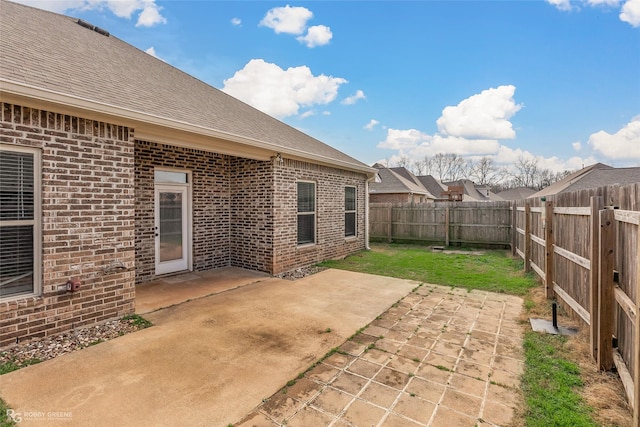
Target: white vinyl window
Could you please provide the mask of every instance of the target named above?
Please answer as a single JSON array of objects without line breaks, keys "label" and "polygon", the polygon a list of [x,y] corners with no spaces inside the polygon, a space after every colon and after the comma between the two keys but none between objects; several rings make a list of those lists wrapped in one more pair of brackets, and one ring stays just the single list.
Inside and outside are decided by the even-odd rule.
[{"label": "white vinyl window", "polygon": [[41,269],[40,242],[40,153],[38,149],[1,145],[0,150],[0,297],[7,298],[40,293],[40,273]]},{"label": "white vinyl window", "polygon": [[301,181],[297,183],[297,241],[298,245],[310,244],[315,243],[316,239],[316,186],[314,182]]},{"label": "white vinyl window", "polygon": [[357,193],[355,187],[347,186],[345,189],[345,237],[351,237],[356,236],[356,229],[357,231],[356,222],[356,197]]}]

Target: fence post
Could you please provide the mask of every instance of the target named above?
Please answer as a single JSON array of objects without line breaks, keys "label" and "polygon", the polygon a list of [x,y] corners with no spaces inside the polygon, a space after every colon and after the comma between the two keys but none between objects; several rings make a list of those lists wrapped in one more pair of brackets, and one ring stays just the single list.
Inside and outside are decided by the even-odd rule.
[{"label": "fence post", "polygon": [[517,251],[517,234],[518,236],[517,229],[517,205],[516,201],[512,201],[511,204],[511,244],[512,256],[516,257]]},{"label": "fence post", "polygon": [[615,268],[615,226],[614,211],[609,209],[599,211],[600,238],[599,251],[599,290],[598,313],[599,322],[598,333],[597,360],[599,369],[604,370],[610,370],[613,365],[613,350],[612,341],[614,325],[614,292],[613,271]]},{"label": "fence post", "polygon": [[388,226],[388,243],[392,243],[392,220],[393,210],[393,206],[394,205],[390,204],[388,210],[389,221]]},{"label": "fence post", "polygon": [[531,237],[530,239],[531,231],[531,203],[528,199],[525,203],[525,221],[524,228],[525,232],[524,237],[524,268],[525,272],[529,272],[531,269],[530,263],[531,251]]},{"label": "fence post", "polygon": [[592,357],[597,358],[598,337],[597,334],[599,322],[598,311],[599,289],[598,285],[599,273],[598,264],[599,266],[599,240],[600,236],[599,223],[599,212],[603,207],[603,196],[594,196],[590,198],[590,212],[589,225],[590,241],[591,245],[590,250],[590,264],[589,279],[590,305],[589,309],[590,317],[590,344]]},{"label": "fence post", "polygon": [[445,211],[445,245],[447,248],[450,244],[450,210],[449,206],[446,206]]},{"label": "fence post", "polygon": [[545,238],[545,285],[546,297],[551,300],[554,296],[553,281],[554,283],[554,245],[553,222],[553,201],[546,201],[544,208],[545,222],[545,228],[544,232]]},{"label": "fence post", "polygon": [[[633,414],[633,426],[640,426],[640,261],[636,265],[636,319],[634,328],[634,391]],[[640,224],[637,227],[637,256],[640,257]]]}]

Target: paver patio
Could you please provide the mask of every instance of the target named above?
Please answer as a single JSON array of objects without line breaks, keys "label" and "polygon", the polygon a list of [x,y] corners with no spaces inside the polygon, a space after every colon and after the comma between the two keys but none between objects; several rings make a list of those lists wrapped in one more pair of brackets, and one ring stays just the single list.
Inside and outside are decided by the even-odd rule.
[{"label": "paver patio", "polygon": [[425,285],[412,292],[370,324],[364,331],[343,344],[337,351],[308,371],[292,385],[279,391],[239,422],[239,426],[359,426],[509,426],[519,401],[518,389],[523,368],[522,342],[523,328],[517,321],[522,308],[522,299],[513,296],[430,285]]}]

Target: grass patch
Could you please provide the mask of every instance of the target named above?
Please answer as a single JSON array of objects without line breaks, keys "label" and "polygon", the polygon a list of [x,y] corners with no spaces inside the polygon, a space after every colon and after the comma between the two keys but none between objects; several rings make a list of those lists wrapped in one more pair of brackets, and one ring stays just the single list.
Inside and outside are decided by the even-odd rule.
[{"label": "grass patch", "polygon": [[122,320],[127,321],[131,324],[141,329],[147,328],[153,325],[151,322],[136,314],[132,314],[132,315],[125,316]]},{"label": "grass patch", "polygon": [[27,366],[36,364],[41,362],[41,360],[36,358],[28,359],[20,361],[14,358],[4,362],[5,363],[0,364],[0,376],[5,374],[22,368]]},{"label": "grass patch", "polygon": [[4,400],[0,399],[0,427],[11,427],[16,426],[16,423],[8,416],[7,411],[9,408]]},{"label": "grass patch", "polygon": [[522,381],[522,389],[525,396],[526,408],[525,417],[526,425],[531,427],[562,426],[597,426],[592,417],[593,410],[585,404],[580,394],[583,385],[578,365],[566,359],[563,355],[563,347],[567,340],[565,337],[528,331],[525,335],[523,344],[525,351],[525,371]]},{"label": "grass patch", "polygon": [[525,295],[530,288],[535,285],[535,281],[522,272],[522,262],[509,257],[507,251],[486,251],[483,255],[465,254],[461,253],[449,254],[432,252],[424,247],[395,244],[376,243],[371,245],[371,251],[363,251],[342,260],[331,260],[323,262],[320,266],[412,280],[434,284],[518,295]]}]

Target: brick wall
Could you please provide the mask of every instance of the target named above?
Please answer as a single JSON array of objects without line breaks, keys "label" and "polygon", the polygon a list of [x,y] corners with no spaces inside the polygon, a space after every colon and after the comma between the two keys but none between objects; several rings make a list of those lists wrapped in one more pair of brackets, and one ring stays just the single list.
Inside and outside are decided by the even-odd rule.
[{"label": "brick wall", "polygon": [[387,193],[383,194],[370,194],[370,198],[369,203],[409,203],[413,201],[418,202],[417,200],[411,200],[413,199],[411,195],[406,193]]},{"label": "brick wall", "polygon": [[136,283],[143,283],[155,279],[155,259],[154,174],[155,168],[173,168],[192,172],[192,227],[193,269],[198,272],[230,265],[229,232],[229,184],[229,157],[199,150],[141,141],[135,141],[135,165],[136,221],[135,225],[136,271]]},{"label": "brick wall", "polygon": [[[327,259],[340,258],[365,248],[365,175],[309,163],[285,159],[282,165],[274,167],[274,207],[275,225],[273,274],[313,264]],[[300,180],[316,182],[317,218],[316,244],[297,246],[297,183]],[[354,186],[357,190],[357,237],[344,237],[344,210],[345,186]]]},{"label": "brick wall", "polygon": [[230,213],[230,230],[231,236],[230,243],[231,265],[244,268],[267,272],[271,272],[273,261],[273,239],[274,223],[273,200],[273,162],[252,160],[243,158],[231,157],[231,170]]},{"label": "brick wall", "polygon": [[[134,159],[133,132],[126,127],[3,103],[1,103],[0,143],[40,148],[42,163],[42,294],[26,298],[0,300],[0,347],[5,347],[16,342],[44,336],[130,314],[134,312],[134,192],[132,187]],[[70,293],[57,289],[72,277],[78,277],[83,283],[79,292]],[[114,262],[122,262],[126,270],[110,270]]]}]

